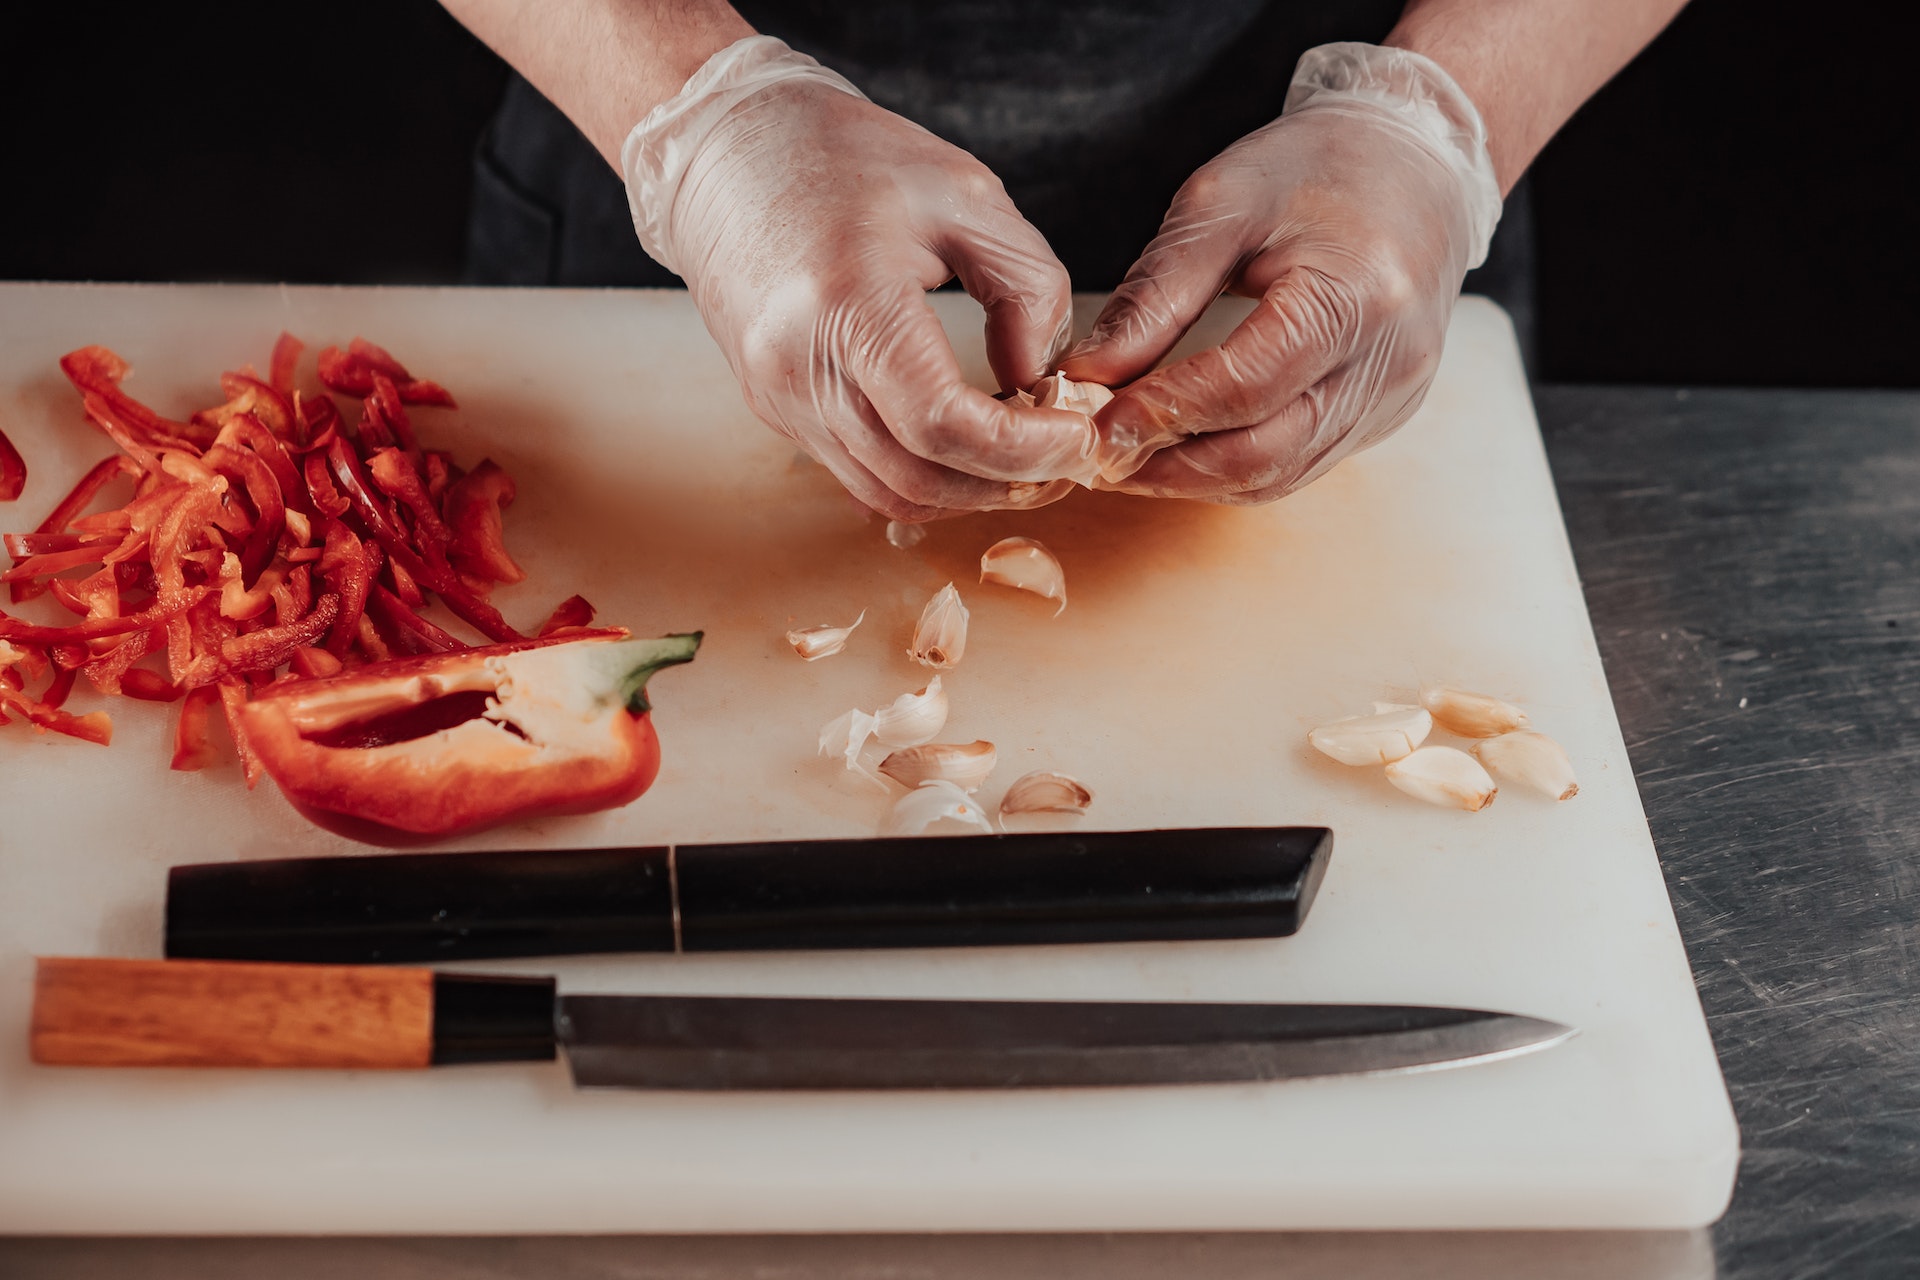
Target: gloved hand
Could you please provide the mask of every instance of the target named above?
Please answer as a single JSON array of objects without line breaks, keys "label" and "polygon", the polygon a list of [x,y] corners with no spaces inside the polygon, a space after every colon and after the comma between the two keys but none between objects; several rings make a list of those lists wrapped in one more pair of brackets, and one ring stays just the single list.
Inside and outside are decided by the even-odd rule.
[{"label": "gloved hand", "polygon": [[923,294],[955,275],[985,308],[989,362],[1003,389],[1025,388],[1041,377],[1066,343],[1070,321],[1069,278],[1039,233],[1021,217],[992,173],[968,154],[870,102],[843,78],[771,37],[741,39],[712,57],[679,92],[633,128],[621,156],[636,228],[647,252],[681,276],[756,414],[825,464],[857,498],[893,518],[916,521],[967,510],[1036,505],[1070,489],[1055,478],[1088,471],[1095,433],[1083,415],[1006,403],[964,383],[951,346]]},{"label": "gloved hand", "polygon": [[[1105,307],[1092,333],[1061,365],[1067,377],[1125,387],[1101,414],[1100,487],[1239,503],[1267,502],[1306,484],[1344,457],[1384,438],[1416,410],[1437,367],[1447,324],[1465,272],[1483,260],[1502,205],[1478,111],[1450,77],[1427,57],[1399,49],[1344,42],[1312,49],[1300,60],[1281,118],[1239,141],[1195,173],[1176,195],[1162,228]],[[1224,288],[1262,302],[1219,347],[1148,374]]]}]

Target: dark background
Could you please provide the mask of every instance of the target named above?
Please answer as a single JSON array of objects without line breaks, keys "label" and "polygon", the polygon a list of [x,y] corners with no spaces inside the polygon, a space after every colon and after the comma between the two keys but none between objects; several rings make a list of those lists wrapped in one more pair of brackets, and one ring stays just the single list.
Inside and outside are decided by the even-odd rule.
[{"label": "dark background", "polygon": [[[1653,46],[1588,105],[1540,158],[1533,177],[1539,260],[1538,375],[1547,380],[1797,385],[1920,386],[1915,317],[1920,311],[1920,220],[1908,190],[1916,160],[1913,52],[1920,27],[1909,6],[1856,1],[1697,0]],[[356,283],[445,283],[460,279],[472,148],[505,83],[504,67],[430,0],[338,0],[290,19],[257,1],[204,0],[190,5],[93,6],[9,5],[0,17],[0,175],[0,279],[249,280]]]}]

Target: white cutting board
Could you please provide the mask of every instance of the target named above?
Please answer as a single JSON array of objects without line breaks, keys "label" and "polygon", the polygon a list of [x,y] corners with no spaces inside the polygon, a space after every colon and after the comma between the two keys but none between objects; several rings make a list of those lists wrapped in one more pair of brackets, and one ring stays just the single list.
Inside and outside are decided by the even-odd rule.
[{"label": "white cutting board", "polygon": [[[511,1232],[1695,1226],[1717,1217],[1731,1192],[1738,1140],[1595,649],[1508,321],[1485,300],[1462,302],[1426,406],[1396,437],[1283,503],[1249,510],[1081,494],[1048,510],[956,520],[903,552],[827,476],[753,419],[685,297],[674,293],[52,286],[0,286],[0,419],[32,467],[27,493],[0,523],[26,529],[104,449],[54,364],[68,348],[105,342],[135,365],[128,390],[173,413],[217,400],[217,371],[264,359],[283,325],[314,345],[364,334],[458,394],[458,413],[421,413],[422,433],[466,462],[491,454],[520,481],[508,539],[532,577],[500,603],[524,627],[576,589],[637,633],[706,628],[701,658],[653,687],[667,763],[655,789],[625,811],[495,831],[464,846],[572,845],[858,835],[876,830],[886,799],[812,753],[822,722],[925,684],[903,653],[922,602],[953,579],[974,611],[966,660],[951,674],[950,740],[993,739],[1004,760],[984,799],[1035,766],[1069,770],[1097,792],[1088,827],[1326,823],[1338,832],[1331,868],[1303,933],[1276,941],[1032,949],[516,961],[478,968],[559,973],[563,990],[1093,999],[1435,1003],[1520,1011],[1577,1025],[1576,1040],[1518,1060],[1425,1074],[1211,1087],[1017,1093],[749,1096],[574,1092],[560,1063],[396,1074],[34,1068],[25,1057],[33,954],[158,956],[164,873],[171,863],[354,851],[294,816],[268,784],[248,795],[231,765],[190,776],[167,771],[172,709],[120,702],[111,749],[0,727],[0,1232]],[[1570,749],[1583,792],[1561,807],[1510,789],[1478,816],[1429,808],[1305,748],[1308,726],[1408,692],[1424,678],[1513,696]],[[1043,600],[975,584],[979,551],[1010,532],[1037,535],[1065,562],[1072,604],[1057,619]],[[780,638],[791,625],[846,621],[869,612],[844,655],[803,665]],[[985,382],[977,310],[952,294],[934,299],[971,369]],[[1223,304],[1196,338],[1215,341],[1245,304]]]}]

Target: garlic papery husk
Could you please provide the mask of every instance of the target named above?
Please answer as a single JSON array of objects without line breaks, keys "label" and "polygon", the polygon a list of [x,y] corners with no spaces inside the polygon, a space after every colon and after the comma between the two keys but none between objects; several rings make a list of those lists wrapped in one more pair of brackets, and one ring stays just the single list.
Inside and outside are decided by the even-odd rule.
[{"label": "garlic papery husk", "polygon": [[928,828],[941,821],[960,822],[994,835],[994,827],[979,806],[963,789],[948,780],[934,779],[922,783],[896,802],[883,825],[881,834],[889,836],[913,836],[923,834]]},{"label": "garlic papery husk", "polygon": [[886,541],[896,549],[905,550],[916,546],[926,539],[927,533],[924,525],[891,520],[886,524],[885,533]]},{"label": "garlic papery husk", "polygon": [[1067,775],[1038,769],[1023,775],[1010,786],[1000,802],[999,811],[1002,815],[1021,813],[1047,813],[1084,814],[1092,802],[1092,793],[1084,784]]},{"label": "garlic papery husk", "polygon": [[1350,717],[1317,727],[1309,732],[1308,741],[1314,748],[1343,764],[1354,766],[1386,764],[1405,757],[1418,749],[1433,729],[1433,717],[1421,707],[1393,707],[1370,715]]},{"label": "garlic papery husk", "polygon": [[878,719],[872,714],[856,709],[845,713],[822,728],[819,735],[818,751],[822,756],[840,757],[848,770],[857,772],[884,788],[884,782],[860,756],[867,743],[875,734]]},{"label": "garlic papery husk", "polygon": [[1481,740],[1473,748],[1474,755],[1495,775],[1538,791],[1557,801],[1564,801],[1576,795],[1579,789],[1571,763],[1564,749],[1554,739],[1536,731],[1516,731]]},{"label": "garlic papery husk", "polygon": [[916,627],[909,655],[914,661],[935,669],[949,669],[960,661],[964,653],[970,615],[951,581],[932,597],[924,609]]},{"label": "garlic papery husk", "polygon": [[811,662],[837,654],[843,650],[851,634],[864,621],[864,609],[854,623],[844,627],[822,625],[786,632],[786,640],[804,660]]},{"label": "garlic papery husk", "polygon": [[1492,803],[1498,791],[1487,771],[1471,756],[1455,748],[1429,745],[1385,766],[1386,777],[1395,787],[1416,798],[1438,806],[1477,811]]},{"label": "garlic papery husk", "polygon": [[931,742],[944,727],[949,713],[949,701],[936,674],[925,688],[915,693],[903,694],[888,706],[874,713],[872,735],[888,747],[908,747]]},{"label": "garlic papery husk", "polygon": [[979,740],[971,743],[928,743],[894,751],[879,764],[882,773],[912,789],[925,781],[937,779],[951,782],[968,792],[976,791],[997,764],[997,751],[991,742]]},{"label": "garlic papery husk", "polygon": [[1478,738],[1490,737],[1526,728],[1530,724],[1527,714],[1518,707],[1490,695],[1445,687],[1429,687],[1422,690],[1421,704],[1441,727],[1460,736]]},{"label": "garlic papery husk", "polygon": [[1031,391],[1033,405],[1039,408],[1072,410],[1092,417],[1114,399],[1114,392],[1104,385],[1092,382],[1077,382],[1057,374],[1042,378]]},{"label": "garlic papery husk", "polygon": [[1016,536],[1002,539],[994,544],[982,555],[980,578],[981,582],[1008,586],[1060,602],[1054,616],[1064,610],[1067,602],[1063,570],[1057,558],[1045,545],[1034,539]]}]

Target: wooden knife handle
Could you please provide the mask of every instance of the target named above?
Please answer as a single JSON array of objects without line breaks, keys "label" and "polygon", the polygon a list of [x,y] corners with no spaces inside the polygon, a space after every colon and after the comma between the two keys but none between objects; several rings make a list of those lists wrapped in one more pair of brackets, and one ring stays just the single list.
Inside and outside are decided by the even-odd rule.
[{"label": "wooden knife handle", "polygon": [[39,957],[31,1033],[31,1059],[49,1065],[367,1068],[425,1068],[433,1060],[434,976],[431,970],[317,965]]}]

